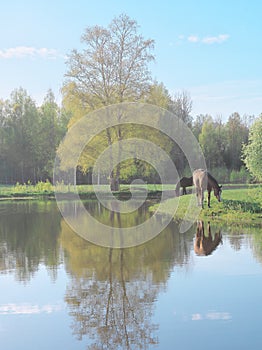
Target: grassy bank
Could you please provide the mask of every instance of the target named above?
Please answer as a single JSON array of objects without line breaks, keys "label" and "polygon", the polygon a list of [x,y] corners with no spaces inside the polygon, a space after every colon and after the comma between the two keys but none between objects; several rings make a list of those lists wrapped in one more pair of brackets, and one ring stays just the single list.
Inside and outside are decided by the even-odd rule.
[{"label": "grassy bank", "polygon": [[[198,219],[223,222],[234,225],[257,225],[262,227],[262,185],[223,185],[223,201],[218,203],[212,192],[211,198],[211,208],[207,208],[207,204],[205,201],[205,208],[200,211]],[[61,193],[69,194],[74,192],[74,186],[61,184],[55,187],[49,182],[40,182],[36,185],[28,184],[18,184],[14,186],[0,186],[0,199],[43,198],[55,198],[55,190]],[[170,192],[170,199],[166,200],[161,209],[162,213],[173,213],[174,206],[178,206],[174,216],[175,219],[180,220],[184,218],[186,212],[189,208],[189,216],[194,217],[194,211],[196,207],[196,202],[195,195],[191,194],[174,198],[174,186],[168,184],[162,188],[162,185],[147,185],[148,195],[148,199],[160,198],[162,190]],[[97,199],[92,185],[79,185],[77,188],[80,197],[84,199]],[[126,185],[121,185],[121,191],[114,194],[121,199],[130,199],[130,187]],[[108,185],[98,187],[100,192],[106,192],[108,189]],[[138,186],[135,188],[139,191],[147,186]],[[151,206],[152,211],[157,208],[158,204]],[[189,205],[191,200],[193,204],[190,208]]]},{"label": "grassy bank", "polygon": [[[213,195],[213,192],[211,195],[211,208],[207,208],[207,202],[205,199],[204,209],[201,209],[198,218],[206,221],[223,222],[229,225],[251,225],[262,226],[262,186],[250,186],[246,188],[227,189],[222,192],[223,200],[219,203]],[[194,194],[187,195],[169,199],[165,202],[161,211],[169,214],[173,213],[173,208],[177,205],[177,209],[174,215],[175,219],[180,220],[184,218],[185,214],[189,207],[191,199],[194,204],[191,210],[194,211],[196,206],[196,199]],[[154,210],[158,207],[158,203],[150,208]],[[191,213],[192,218],[195,213]],[[207,193],[206,192],[205,197],[206,199]],[[190,219],[190,212],[189,217]]]},{"label": "grassy bank", "polygon": [[[59,184],[54,186],[49,182],[40,182],[35,185],[29,183],[25,184],[7,185],[0,185],[0,200],[9,199],[44,198],[55,198],[55,192],[62,194],[67,194],[74,193],[74,185]],[[88,199],[96,199],[96,195],[94,189],[92,185],[77,185],[77,191],[80,197]],[[136,186],[138,192],[140,190],[147,187],[148,193],[148,198],[158,197],[161,195],[162,185],[147,185],[143,186]],[[115,196],[120,198],[127,199],[131,196],[130,190],[130,186],[126,185],[121,185],[119,192],[115,192]],[[105,196],[109,189],[109,185],[99,185],[99,192],[104,192]],[[175,187],[171,185],[165,187],[165,190],[173,189]]]}]

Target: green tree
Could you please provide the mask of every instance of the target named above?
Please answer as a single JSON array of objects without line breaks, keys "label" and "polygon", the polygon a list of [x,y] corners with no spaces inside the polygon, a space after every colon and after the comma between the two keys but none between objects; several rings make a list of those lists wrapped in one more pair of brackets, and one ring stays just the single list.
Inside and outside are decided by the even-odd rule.
[{"label": "green tree", "polygon": [[206,114],[199,114],[201,115],[197,115],[196,118],[193,123],[192,127],[192,131],[195,137],[198,139],[200,134],[202,130],[203,125],[206,120],[212,119],[212,117],[210,115]]},{"label": "green tree", "polygon": [[5,103],[4,101],[0,99],[0,183],[8,183],[8,177],[7,156],[7,132],[6,128],[5,107]]},{"label": "green tree", "polygon": [[38,108],[33,100],[24,89],[20,88],[13,91],[9,99],[5,101],[0,101],[0,182],[9,183],[13,183],[17,182],[24,183],[29,181],[34,183],[40,180],[45,180],[52,177],[54,159],[57,146],[66,132],[69,115],[55,103],[54,95],[50,89],[47,94],[42,105]]},{"label": "green tree", "polygon": [[66,110],[60,108],[55,101],[55,97],[52,90],[48,90],[43,103],[39,109],[39,114],[40,118],[39,123],[39,129],[36,136],[37,140],[37,145],[38,175],[38,179],[42,180],[51,179],[53,170],[55,155],[56,157],[56,150],[61,140],[65,134],[67,129],[67,125],[69,120],[70,114],[65,111]]},{"label": "green tree", "polygon": [[6,154],[6,162],[8,162],[8,168],[9,180],[14,181],[24,182],[30,179],[34,178],[34,174],[36,165],[36,159],[35,155],[36,143],[35,136],[39,123],[39,115],[35,103],[27,93],[25,89],[20,88],[11,92],[11,98],[5,102],[5,132]]},{"label": "green tree", "polygon": [[[151,77],[148,68],[148,63],[155,58],[151,53],[153,46],[153,39],[145,40],[138,32],[138,27],[137,22],[133,20],[126,15],[123,14],[113,19],[108,28],[98,26],[88,27],[81,38],[86,48],[81,53],[74,49],[69,56],[68,63],[67,80],[64,87],[64,91],[77,97],[86,112],[115,103],[120,103],[126,101],[137,101],[142,99],[145,94],[149,91]],[[115,142],[123,139],[123,127],[119,126],[109,129],[101,135],[107,145],[110,146]],[[120,174],[120,165],[110,174],[111,182],[111,190],[118,190],[118,186]],[[85,157],[87,161],[91,157]],[[86,168],[90,167],[86,164]]]},{"label": "green tree", "polygon": [[167,89],[164,85],[163,83],[154,82],[150,87],[148,93],[145,97],[145,102],[151,104],[156,105],[160,107],[168,110],[171,103],[171,98]]},{"label": "green tree", "polygon": [[220,123],[215,123],[211,116],[204,121],[201,132],[199,135],[199,142],[204,154],[206,161],[207,167],[210,169],[223,165],[223,158],[222,147],[223,143],[221,141],[221,127]]},{"label": "green tree", "polygon": [[262,114],[258,117],[250,128],[250,132],[248,138],[248,143],[243,146],[242,154],[243,160],[246,166],[250,172],[257,180],[262,181]]},{"label": "green tree", "polygon": [[225,153],[225,162],[228,169],[233,170],[231,169],[239,170],[243,164],[241,159],[242,145],[247,142],[248,136],[248,129],[244,122],[241,119],[240,115],[237,113],[233,113],[229,118],[225,126],[226,131],[227,143]]}]

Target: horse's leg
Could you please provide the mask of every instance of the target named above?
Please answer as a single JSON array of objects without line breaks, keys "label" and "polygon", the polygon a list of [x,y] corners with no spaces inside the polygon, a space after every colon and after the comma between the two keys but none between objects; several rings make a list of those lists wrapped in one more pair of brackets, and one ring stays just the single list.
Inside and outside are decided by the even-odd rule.
[{"label": "horse's leg", "polygon": [[208,206],[210,209],[210,202],[211,192],[212,191],[208,190]]},{"label": "horse's leg", "polygon": [[201,205],[203,209],[204,207],[204,190],[205,189],[201,188]]},{"label": "horse's leg", "polygon": [[197,183],[196,190],[197,194],[197,198],[198,206],[201,206],[202,202],[201,204],[201,197],[202,193],[201,190],[202,192],[201,183],[198,178]]},{"label": "horse's leg", "polygon": [[197,203],[199,206],[199,190],[198,186],[196,186],[196,191]]},{"label": "horse's leg", "polygon": [[212,235],[211,230],[210,222],[208,222],[208,237],[212,239]]},{"label": "horse's leg", "polygon": [[202,206],[202,189],[200,186],[198,189],[198,206]]},{"label": "horse's leg", "polygon": [[187,188],[183,187],[183,195],[187,194],[186,193],[186,189]]}]

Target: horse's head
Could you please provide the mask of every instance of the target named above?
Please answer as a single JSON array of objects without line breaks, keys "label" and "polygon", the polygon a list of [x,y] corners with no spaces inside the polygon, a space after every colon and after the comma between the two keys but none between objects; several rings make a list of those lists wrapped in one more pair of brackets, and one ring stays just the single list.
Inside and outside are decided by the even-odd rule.
[{"label": "horse's head", "polygon": [[214,194],[218,201],[221,202],[222,196],[222,185],[219,186],[215,188],[214,189]]}]

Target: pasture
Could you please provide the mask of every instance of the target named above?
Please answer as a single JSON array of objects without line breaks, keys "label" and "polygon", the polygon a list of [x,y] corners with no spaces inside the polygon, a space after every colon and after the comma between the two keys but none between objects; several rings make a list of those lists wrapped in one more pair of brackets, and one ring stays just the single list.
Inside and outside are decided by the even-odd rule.
[{"label": "pasture", "polygon": [[[228,186],[223,184],[222,199],[221,203],[217,201],[212,192],[211,195],[211,207],[208,209],[207,202],[207,192],[205,192],[204,209],[200,211],[199,219],[213,221],[231,225],[250,226],[248,225],[262,226],[262,185],[250,185],[246,186],[232,185]],[[179,220],[183,219],[191,198],[196,197],[193,192],[192,194],[171,198],[167,200],[164,209],[166,213],[170,213],[174,205],[178,205],[177,210],[173,219]],[[156,203],[152,208],[154,211],[157,207]],[[192,199],[197,203],[196,198]]]}]

